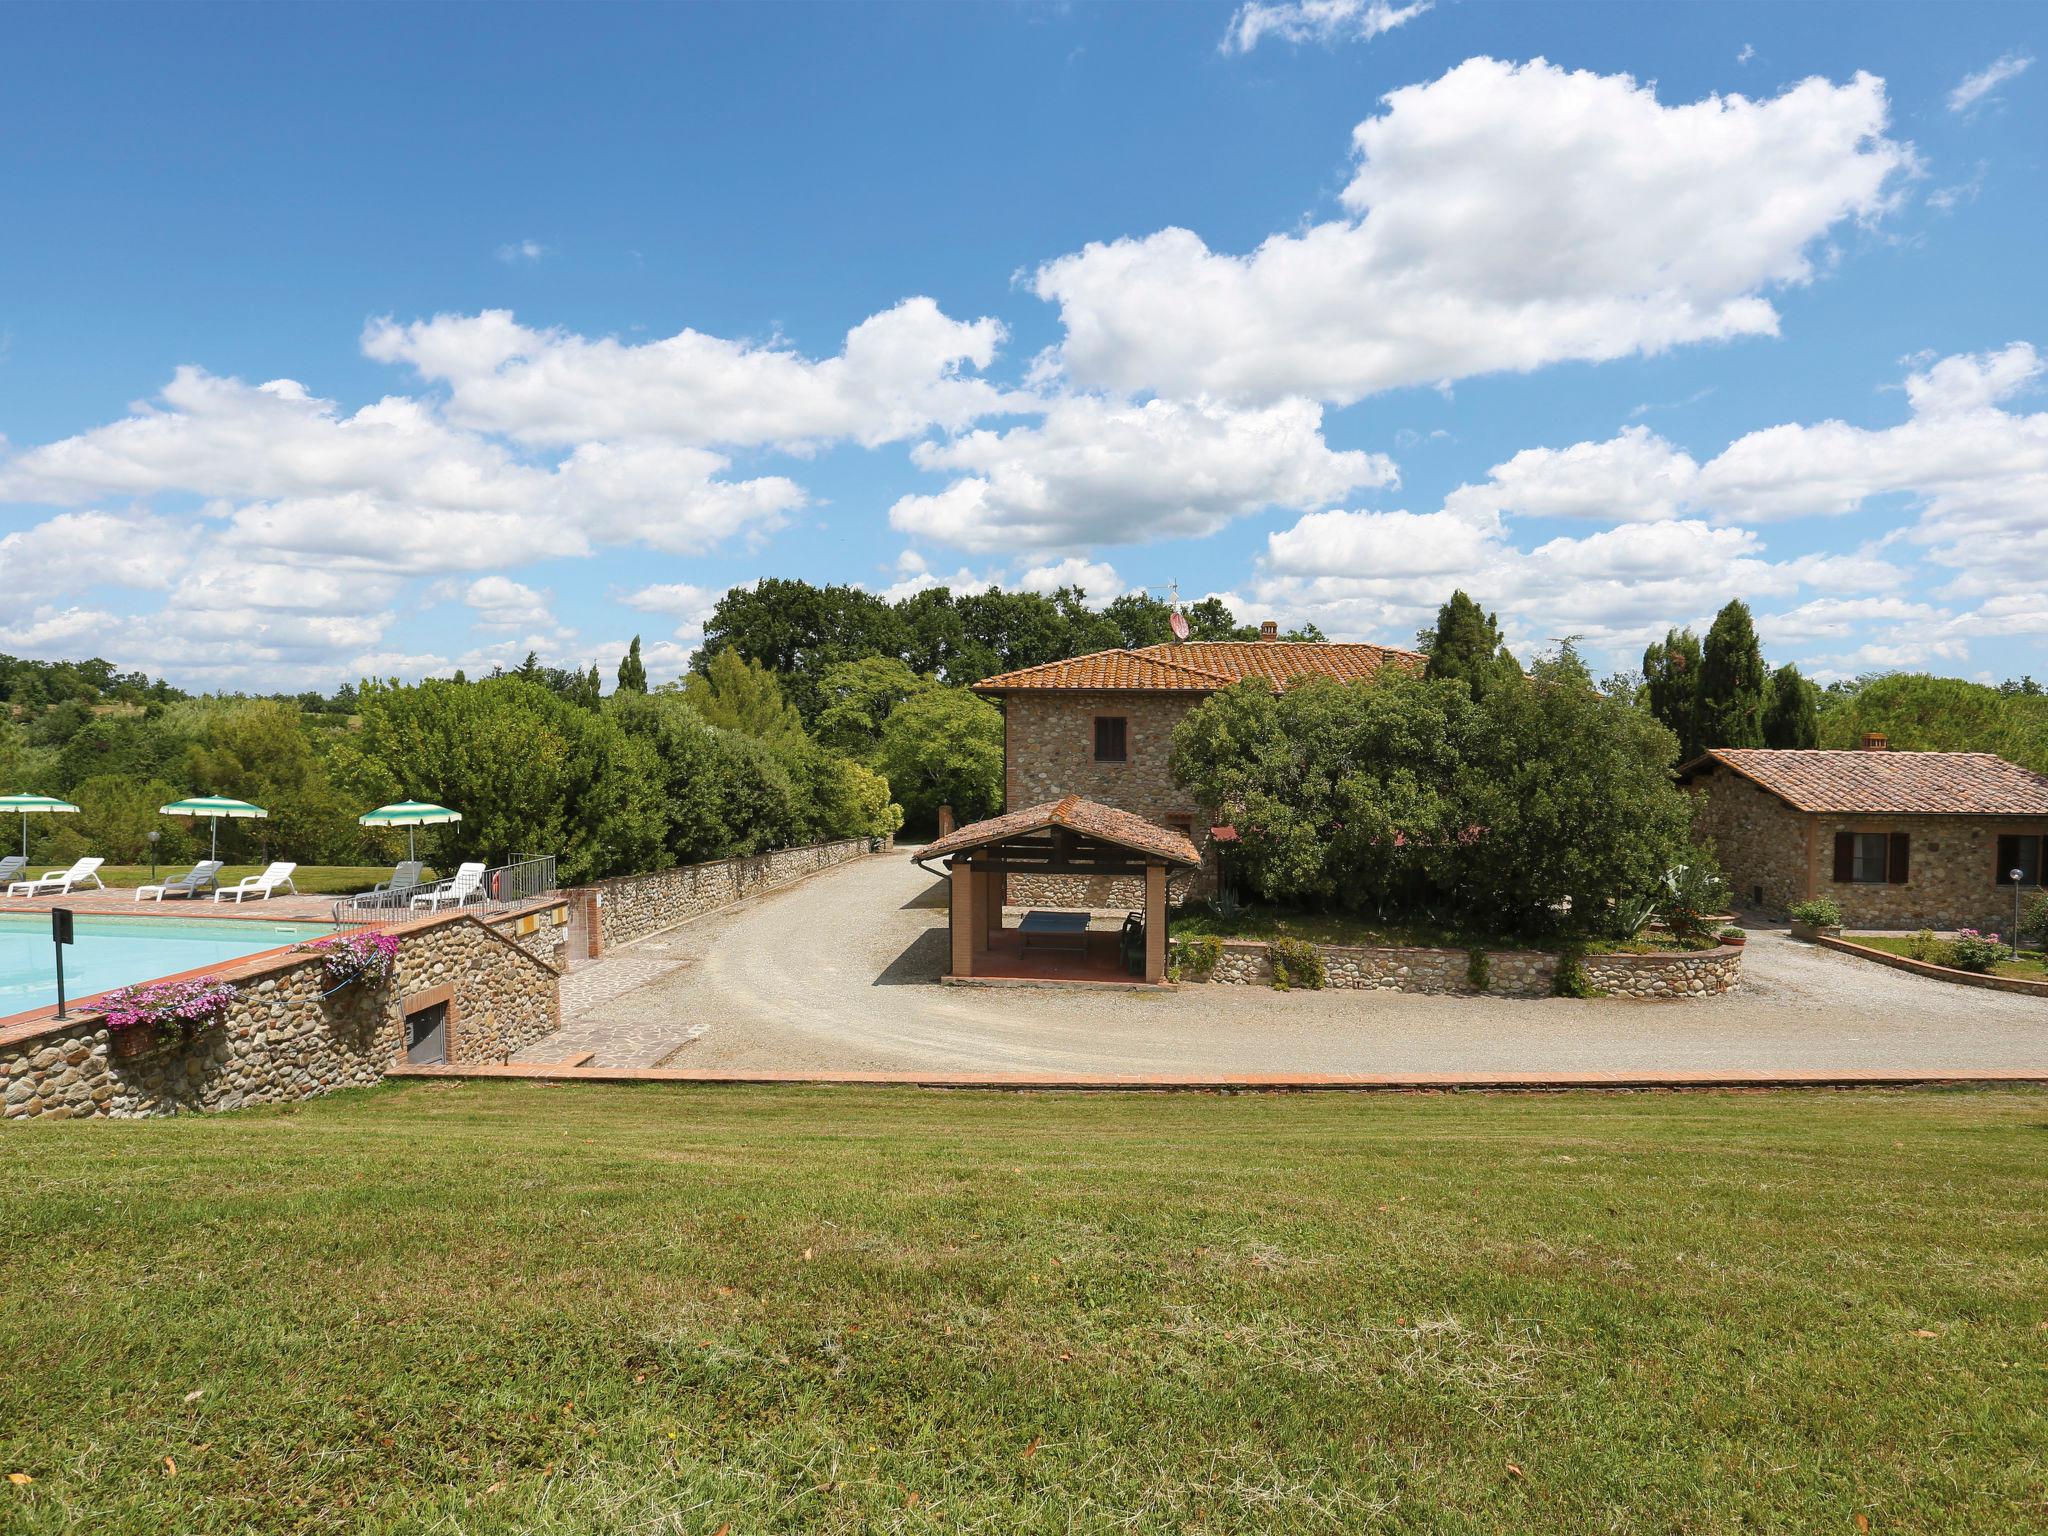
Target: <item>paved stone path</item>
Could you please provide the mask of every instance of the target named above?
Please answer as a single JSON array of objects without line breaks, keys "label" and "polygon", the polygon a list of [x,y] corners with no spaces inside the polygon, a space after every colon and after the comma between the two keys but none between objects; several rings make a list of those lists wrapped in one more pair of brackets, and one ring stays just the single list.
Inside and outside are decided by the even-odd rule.
[{"label": "paved stone path", "polygon": [[519,1060],[551,1062],[592,1051],[595,1067],[641,1068],[656,1067],[702,1032],[703,1026],[678,1017],[666,1004],[647,1008],[640,994],[690,963],[686,952],[667,936],[658,936],[573,969],[561,982],[563,1028],[522,1049]]},{"label": "paved stone path", "polygon": [[[1742,990],[1726,997],[1678,1002],[1437,997],[1192,985],[1173,993],[950,988],[935,984],[946,957],[944,888],[900,852],[856,861],[661,935],[681,961],[575,1022],[602,1066],[639,1064],[724,1071],[1141,1073],[1480,1074],[1754,1075],[1853,1073],[2039,1072],[2048,1067],[2048,1001],[1943,984],[1753,929]],[[561,1059],[553,1041],[521,1053],[529,1059]],[[643,1061],[661,1040],[675,1041],[663,1062]]]}]

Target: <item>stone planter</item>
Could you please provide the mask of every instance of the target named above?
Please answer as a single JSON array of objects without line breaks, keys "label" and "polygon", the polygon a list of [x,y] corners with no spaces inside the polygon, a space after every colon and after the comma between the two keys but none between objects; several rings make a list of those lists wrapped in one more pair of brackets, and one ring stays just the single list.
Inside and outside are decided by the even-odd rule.
[{"label": "stone planter", "polygon": [[1841,938],[1843,930],[1841,925],[1820,925],[1806,924],[1795,921],[1790,926],[1791,937],[1809,942],[1821,937]]},{"label": "stone planter", "polygon": [[110,1054],[115,1061],[134,1061],[149,1055],[158,1047],[158,1032],[154,1026],[139,1025],[110,1032]]}]

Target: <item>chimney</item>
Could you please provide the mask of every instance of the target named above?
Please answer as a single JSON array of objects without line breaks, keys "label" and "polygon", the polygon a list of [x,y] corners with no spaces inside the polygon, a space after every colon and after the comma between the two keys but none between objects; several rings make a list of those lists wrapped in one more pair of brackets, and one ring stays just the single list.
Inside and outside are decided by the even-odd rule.
[{"label": "chimney", "polygon": [[1261,623],[1259,639],[1263,642],[1271,642],[1277,640],[1278,634],[1276,621],[1268,620]]},{"label": "chimney", "polygon": [[1865,731],[1861,739],[1861,749],[1865,751],[1880,752],[1889,750],[1888,739],[1885,733],[1878,731]]},{"label": "chimney", "polygon": [[941,804],[937,810],[937,836],[943,837],[951,833],[955,828],[955,819],[953,810],[950,804]]}]

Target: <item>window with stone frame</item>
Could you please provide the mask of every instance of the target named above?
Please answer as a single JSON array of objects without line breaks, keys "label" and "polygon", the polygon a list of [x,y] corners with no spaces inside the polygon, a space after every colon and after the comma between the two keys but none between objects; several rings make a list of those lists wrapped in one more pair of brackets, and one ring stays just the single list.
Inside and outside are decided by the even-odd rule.
[{"label": "window with stone frame", "polygon": [[1127,731],[1127,718],[1122,716],[1095,716],[1094,721],[1094,761],[1101,763],[1123,763],[1128,760]]},{"label": "window with stone frame", "polygon": [[[2039,835],[2002,835],[1998,838],[1995,883],[2004,886],[2039,886],[2043,884],[2043,851],[2048,839]],[[2014,870],[2019,870],[2018,882],[2011,877]]]},{"label": "window with stone frame", "polygon": [[1833,878],[1836,883],[1857,884],[1905,884],[1909,875],[1910,837],[1904,832],[1840,831],[1835,836]]}]

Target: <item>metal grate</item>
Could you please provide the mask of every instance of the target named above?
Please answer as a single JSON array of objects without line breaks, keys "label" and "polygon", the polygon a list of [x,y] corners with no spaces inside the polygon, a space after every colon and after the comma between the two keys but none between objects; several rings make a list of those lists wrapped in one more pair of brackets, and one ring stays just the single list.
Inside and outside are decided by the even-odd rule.
[{"label": "metal grate", "polygon": [[[486,870],[475,892],[455,904],[444,899],[436,909],[496,912],[520,906],[553,893],[556,889],[556,856],[540,854]],[[339,898],[332,906],[332,921],[341,928],[358,928],[389,922],[432,909],[423,899],[451,890],[454,881],[447,879],[396,892],[365,893]]]}]

